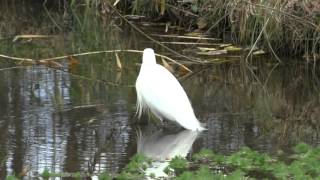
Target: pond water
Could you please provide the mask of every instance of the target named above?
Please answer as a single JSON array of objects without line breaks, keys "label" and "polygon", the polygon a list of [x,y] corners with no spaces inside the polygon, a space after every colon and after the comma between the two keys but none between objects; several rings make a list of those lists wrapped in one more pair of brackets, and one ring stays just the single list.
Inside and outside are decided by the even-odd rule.
[{"label": "pond water", "polygon": [[[163,144],[148,146],[163,147],[173,139],[187,139],[192,146],[189,155],[203,148],[207,148],[227,155],[245,145],[261,152],[276,154],[280,151],[290,154],[290,147],[298,142],[304,142],[316,146],[320,144],[319,118],[320,116],[319,71],[317,66],[309,65],[305,62],[286,59],[290,64],[278,64],[276,60],[265,56],[255,58],[248,64],[239,62],[240,56],[230,57],[237,60],[228,63],[203,65],[191,64],[187,65],[195,73],[180,79],[191,101],[197,117],[201,122],[206,123],[208,130],[196,136],[188,134],[174,124],[166,123],[163,128],[154,117],[144,116],[139,122],[135,115],[136,105],[136,97],[134,85],[138,74],[142,54],[122,52],[118,54],[123,67],[120,72],[117,67],[115,53],[109,53],[83,56],[56,61],[63,67],[56,68],[45,65],[30,65],[0,57],[0,180],[11,174],[24,174],[28,177],[33,177],[47,169],[52,172],[83,172],[96,173],[104,171],[117,172],[126,165],[139,146],[137,138],[138,133],[151,138],[152,143],[158,140]],[[82,9],[80,13],[72,14],[73,19],[72,24],[64,25],[65,21],[54,9],[43,10],[42,6],[17,6],[1,2],[0,11],[0,54],[11,56],[36,59],[48,58],[77,53],[101,50],[130,49],[142,50],[147,47],[152,47],[159,53],[176,59],[176,56],[149,40],[117,18],[102,18],[90,10]],[[28,39],[22,38],[13,42],[14,36],[22,34],[32,34],[53,35],[52,37]],[[164,27],[138,26],[149,34],[164,32]],[[169,47],[182,53],[191,45],[170,45]],[[175,29],[170,33],[178,33]]]}]

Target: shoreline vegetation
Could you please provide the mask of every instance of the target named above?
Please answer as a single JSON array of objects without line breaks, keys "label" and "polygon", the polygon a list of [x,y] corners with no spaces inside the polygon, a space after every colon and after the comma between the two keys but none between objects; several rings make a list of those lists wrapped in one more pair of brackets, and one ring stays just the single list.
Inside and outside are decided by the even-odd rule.
[{"label": "shoreline vegetation", "polygon": [[[257,51],[262,54],[266,52],[279,60],[279,57],[302,57],[309,61],[314,61],[320,59],[320,2],[317,0],[301,1],[293,0],[275,0],[259,2],[255,2],[251,0],[233,0],[229,1],[221,0],[186,0],[182,1],[172,0],[154,0],[150,1],[138,0],[131,1],[127,0],[92,0],[82,1],[66,0],[52,1],[48,0],[44,1],[37,1],[25,0],[25,2],[29,2],[47,9],[49,17],[51,12],[60,12],[64,24],[59,24],[51,17],[53,25],[60,31],[64,29],[64,25],[73,23],[70,21],[76,21],[74,15],[75,10],[82,9],[94,11],[102,21],[111,17],[120,17],[121,21],[129,24],[134,29],[142,34],[146,37],[170,52],[191,62],[198,62],[199,60],[177,52],[167,47],[170,45],[184,45],[193,47],[210,45],[212,42],[208,43],[210,39],[204,42],[199,41],[214,37],[219,39],[223,42],[231,43],[242,48],[238,50],[246,50],[246,60]],[[144,22],[146,26],[152,24],[163,28],[164,33],[171,29],[179,29],[187,33],[191,36],[196,34],[200,38],[195,42],[186,41],[182,42],[160,42],[153,36],[145,33],[132,22]],[[218,51],[208,50],[204,52],[197,52],[198,55],[208,55],[225,54],[224,49]],[[183,37],[178,33],[176,36],[160,37],[170,39]],[[9,7],[13,2],[4,0],[3,4]],[[237,48],[232,51],[238,51]]]},{"label": "shoreline vegetation", "polygon": [[[320,162],[318,159],[320,155],[320,148],[313,148],[305,144],[298,144],[293,148],[293,152],[290,157],[283,158],[280,151],[277,153],[276,157],[272,157],[266,154],[255,151],[247,147],[243,147],[237,152],[227,155],[223,155],[215,153],[211,150],[203,149],[198,153],[192,155],[192,158],[188,159],[180,157],[176,157],[170,160],[167,167],[163,172],[168,176],[164,178],[166,179],[187,180],[192,179],[200,180],[205,179],[312,179],[320,177]],[[131,158],[129,163],[124,167],[122,171],[118,173],[102,172],[97,174],[88,172],[59,173],[51,172],[46,169],[37,177],[31,177],[36,178],[49,179],[55,177],[81,179],[94,177],[100,180],[106,180],[117,179],[121,180],[152,179],[163,179],[163,177],[157,177],[156,174],[152,174],[146,175],[147,168],[152,167],[152,160],[149,158],[141,154],[136,154]],[[29,172],[25,172],[17,176],[13,175],[7,176],[6,180],[15,180],[26,176]]]},{"label": "shoreline vegetation", "polygon": [[[293,0],[276,0],[257,2],[249,0],[233,0],[229,1],[221,0],[190,0],[186,1],[168,0],[157,0],[149,1],[137,0],[133,1],[123,0],[99,0],[97,1],[89,0],[85,6],[96,8],[99,12],[101,16],[111,14],[118,9],[122,16],[131,17],[138,19],[145,17],[150,21],[159,23],[162,22],[166,23],[166,27],[175,26],[181,27],[190,32],[200,32],[211,37],[217,37],[222,38],[222,41],[229,41],[236,44],[247,47],[255,48],[259,47],[275,55],[279,54],[287,56],[303,56],[309,60],[315,60],[319,58],[320,48],[319,44],[320,36],[320,2],[317,0],[301,1]],[[71,8],[77,6],[76,1],[69,1]]]},{"label": "shoreline vegetation", "polygon": [[[211,37],[216,37],[221,38],[223,42],[228,41],[243,47],[260,48],[265,50],[277,56],[277,54],[288,56],[303,56],[309,60],[311,59],[316,60],[319,56],[320,48],[319,44],[320,36],[320,2],[316,0],[303,1],[291,0],[276,0],[257,2],[249,0],[233,0],[229,1],[221,0],[190,0],[186,1],[168,0],[163,0],[147,1],[137,0],[135,1],[117,1],[113,4],[125,13],[148,17],[155,22],[164,22],[169,26],[179,26],[190,32],[200,32]],[[110,1],[103,1],[105,3]]]}]

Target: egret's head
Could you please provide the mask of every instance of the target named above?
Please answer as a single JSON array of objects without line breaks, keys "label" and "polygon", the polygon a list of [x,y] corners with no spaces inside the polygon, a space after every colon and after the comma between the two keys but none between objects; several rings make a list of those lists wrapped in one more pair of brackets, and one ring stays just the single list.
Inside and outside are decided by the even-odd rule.
[{"label": "egret's head", "polygon": [[145,50],[144,48],[143,57],[142,64],[156,64],[156,58],[154,52],[154,50],[150,48],[146,48]]}]

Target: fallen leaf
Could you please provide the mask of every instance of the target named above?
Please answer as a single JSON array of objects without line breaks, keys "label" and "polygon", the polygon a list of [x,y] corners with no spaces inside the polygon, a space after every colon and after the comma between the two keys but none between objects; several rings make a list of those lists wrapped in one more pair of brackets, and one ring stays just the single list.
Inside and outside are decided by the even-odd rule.
[{"label": "fallen leaf", "polygon": [[122,65],[120,59],[117,52],[116,54],[115,52],[116,60],[117,68],[118,70],[122,70]]},{"label": "fallen leaf", "polygon": [[243,49],[240,47],[233,46],[229,46],[225,48],[223,48],[227,51],[232,52],[240,51]]},{"label": "fallen leaf", "polygon": [[198,17],[197,23],[198,29],[203,29],[207,27],[207,23],[208,24],[206,19],[202,17],[200,17],[199,19]]},{"label": "fallen leaf", "polygon": [[121,78],[122,74],[121,71],[118,71],[116,74],[115,82],[116,84],[120,84],[121,82]]},{"label": "fallen leaf", "polygon": [[76,58],[72,56],[69,56],[68,58],[68,62],[69,66],[74,66],[79,64],[79,60]]},{"label": "fallen leaf", "polygon": [[54,35],[35,35],[29,34],[31,35],[17,35],[13,38],[12,42],[15,42],[21,39],[27,39],[31,40],[29,39],[42,38],[48,38],[57,37]]},{"label": "fallen leaf", "polygon": [[258,50],[252,53],[254,55],[262,55],[267,53],[263,50]]},{"label": "fallen leaf", "polygon": [[203,47],[199,47],[197,48],[201,51],[215,51],[218,49],[214,48]]},{"label": "fallen leaf", "polygon": [[165,33],[167,33],[171,24],[169,21],[167,24],[166,22],[165,29]]},{"label": "fallen leaf", "polygon": [[218,47],[222,48],[229,47],[227,46],[232,46],[232,44],[222,44]]},{"label": "fallen leaf", "polygon": [[68,59],[68,68],[70,72],[75,72],[75,71],[77,67],[80,63],[80,61],[76,58],[72,56],[69,56]]},{"label": "fallen leaf", "polygon": [[191,33],[186,33],[185,36],[197,36],[200,37],[198,36],[205,37],[207,36],[205,35],[201,32],[189,32]]},{"label": "fallen leaf", "polygon": [[218,55],[225,54],[228,52],[225,50],[216,50],[214,51],[201,52],[197,52],[198,55],[210,55],[208,56],[213,55]]},{"label": "fallen leaf", "polygon": [[116,0],[113,5],[114,6],[116,6],[120,1],[121,0]]},{"label": "fallen leaf", "polygon": [[58,68],[59,69],[63,67],[63,65],[57,62],[53,61],[48,61],[47,66],[54,68]]},{"label": "fallen leaf", "polygon": [[163,59],[165,58],[161,58],[163,66],[172,73],[174,72],[174,69]]}]

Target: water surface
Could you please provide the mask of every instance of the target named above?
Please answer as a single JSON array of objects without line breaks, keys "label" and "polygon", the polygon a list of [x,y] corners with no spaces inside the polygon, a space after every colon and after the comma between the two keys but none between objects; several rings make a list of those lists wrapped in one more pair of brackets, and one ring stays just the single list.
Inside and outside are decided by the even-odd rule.
[{"label": "water surface", "polygon": [[[160,133],[165,137],[179,137],[184,130],[168,122],[163,128],[154,117],[144,116],[140,122],[135,116],[136,100],[134,85],[141,61],[141,53],[118,53],[124,68],[121,71],[117,70],[115,53],[91,55],[57,61],[63,66],[57,69],[46,65],[29,65],[1,58],[0,67],[0,176],[1,180],[8,175],[26,173],[26,177],[33,177],[47,169],[53,172],[80,172],[98,173],[106,170],[112,173],[119,171],[137,151],[137,135],[139,131],[152,138]],[[275,154],[280,150],[290,154],[290,147],[298,142],[304,142],[316,146],[320,144],[319,128],[320,105],[318,67],[309,66],[307,63],[290,59],[291,64],[278,64],[274,59],[267,57],[255,58],[249,65],[239,64],[240,58],[233,63],[205,65],[188,65],[195,72],[188,77],[180,79],[191,101],[197,116],[201,122],[206,123],[208,130],[197,137],[191,149],[191,154],[203,148],[207,148],[227,155],[245,145],[261,152]],[[88,11],[72,15],[74,19],[72,24],[64,25],[61,17],[52,10],[44,11],[41,5],[36,12],[34,6],[25,6],[9,7],[5,3],[1,6],[0,37],[0,54],[37,59],[97,50],[130,49],[142,50],[146,47],[152,47],[159,53],[174,57],[175,55],[156,45],[116,18],[101,18]],[[37,39],[23,39],[13,42],[13,36],[21,34],[39,34],[54,35],[54,37]],[[164,32],[158,27],[140,27],[149,34]],[[169,46],[181,53],[191,46]],[[52,22],[53,18],[59,26]],[[12,69],[4,68],[16,67]]]}]

